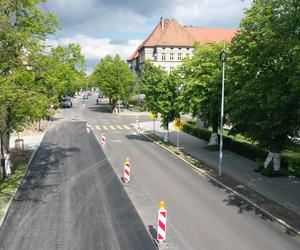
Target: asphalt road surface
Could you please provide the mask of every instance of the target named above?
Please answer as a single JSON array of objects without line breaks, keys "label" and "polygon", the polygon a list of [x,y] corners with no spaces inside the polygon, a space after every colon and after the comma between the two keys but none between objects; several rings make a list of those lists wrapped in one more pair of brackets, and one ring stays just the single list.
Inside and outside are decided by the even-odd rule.
[{"label": "asphalt road surface", "polygon": [[[196,172],[186,164],[148,140],[141,135],[136,135],[133,130],[119,129],[123,124],[134,125],[136,117],[125,117],[112,114],[105,104],[94,105],[95,101],[90,98],[88,106],[80,111],[83,117],[91,123],[97,139],[100,140],[101,134],[106,133],[107,143],[104,147],[104,151],[119,179],[123,176],[123,163],[125,158],[129,157],[131,161],[131,179],[130,186],[125,189],[152,237],[156,236],[157,209],[161,200],[166,202],[168,212],[167,231],[167,242],[169,249],[200,249],[207,250],[226,249],[230,250],[235,249],[260,249],[264,250],[269,249],[275,250],[292,249],[300,249],[300,242],[286,233],[278,226],[259,214],[247,203],[210,182],[210,181]],[[150,118],[144,117],[139,117],[140,120]]]},{"label": "asphalt road surface", "polygon": [[[151,239],[156,237],[157,211],[161,200],[165,201],[168,213],[167,228],[167,241],[168,249],[193,250],[228,250],[261,250],[287,250],[300,249],[299,241],[285,233],[282,229],[259,214],[248,204],[211,183],[208,179],[200,175],[183,162],[140,135],[136,135],[132,127],[136,118],[111,114],[107,105],[103,103],[96,105],[96,99],[93,95],[84,106],[79,99],[72,109],[63,111],[61,115],[62,124],[44,138],[48,143],[43,146],[34,163],[24,185],[18,194],[3,228],[0,233],[0,244],[13,247],[9,249],[149,249],[153,247]],[[131,162],[131,180],[129,185],[122,187],[123,165],[125,157],[129,157]],[[92,126],[94,136],[85,134],[83,123],[75,122],[86,119]],[[104,132],[108,143],[101,149],[98,143]],[[139,120],[147,120],[147,117],[140,117]]]},{"label": "asphalt road surface", "polygon": [[144,226],[106,157],[93,134],[86,134],[84,122],[62,122],[46,134],[41,146],[31,164],[27,175],[13,202],[6,220],[0,232],[0,249],[48,250],[53,249],[129,249],[155,249],[154,245]]}]

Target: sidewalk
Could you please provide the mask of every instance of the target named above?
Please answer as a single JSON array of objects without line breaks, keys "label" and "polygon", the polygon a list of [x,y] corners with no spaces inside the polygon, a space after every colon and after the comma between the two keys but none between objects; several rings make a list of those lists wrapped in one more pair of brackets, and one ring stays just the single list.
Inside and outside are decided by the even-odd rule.
[{"label": "sidewalk", "polygon": [[[271,178],[265,177],[258,173],[254,172],[256,162],[229,151],[223,151],[222,172],[266,197],[274,201],[292,211],[300,215],[300,181],[298,178],[288,177],[281,177]],[[206,142],[200,139],[182,132],[179,132],[179,147],[183,148],[184,151],[212,168],[218,169],[219,157],[219,152],[214,151],[214,152],[209,151],[204,148],[207,144]],[[177,132],[173,130],[173,125],[170,123],[170,136],[169,138],[170,142],[176,145],[177,139]],[[164,131],[160,126],[160,122],[156,122],[156,129],[155,134],[163,139],[164,136]],[[147,131],[153,131],[153,122],[146,122],[141,124],[141,127]]]}]

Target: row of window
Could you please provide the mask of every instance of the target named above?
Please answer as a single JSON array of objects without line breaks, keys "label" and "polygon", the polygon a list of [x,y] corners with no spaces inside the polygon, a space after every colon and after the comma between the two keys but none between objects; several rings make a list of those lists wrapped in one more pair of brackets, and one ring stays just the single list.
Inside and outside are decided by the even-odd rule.
[{"label": "row of window", "polygon": [[[174,60],[174,53],[172,53],[174,52],[170,53],[169,57],[169,61],[170,59],[171,61]],[[177,53],[177,60],[182,60],[182,53]],[[162,61],[166,61],[166,54],[164,51],[162,54]],[[185,56],[188,57],[189,57],[189,53],[186,53]]]},{"label": "row of window", "polygon": [[[174,69],[174,67],[170,67],[170,71],[171,73]],[[162,66],[161,68],[165,71],[166,71],[166,67]]]}]

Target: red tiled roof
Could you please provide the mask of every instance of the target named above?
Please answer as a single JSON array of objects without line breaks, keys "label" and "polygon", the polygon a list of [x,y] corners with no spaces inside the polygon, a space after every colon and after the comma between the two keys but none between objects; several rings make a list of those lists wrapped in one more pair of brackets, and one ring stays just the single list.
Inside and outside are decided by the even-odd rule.
[{"label": "red tiled roof", "polygon": [[229,41],[235,36],[236,29],[212,29],[208,28],[188,27],[184,27],[180,24],[174,19],[170,20],[164,19],[163,24],[164,28],[162,28],[162,21],[159,23],[148,37],[137,49],[127,60],[128,62],[138,57],[138,51],[144,47],[163,46],[180,46],[193,47],[196,41],[201,43],[199,44],[205,44],[215,42]]},{"label": "red tiled roof", "polygon": [[184,27],[185,31],[186,30],[194,37],[195,41],[200,42],[200,44],[205,44],[214,42],[231,41],[235,34],[237,30],[235,29],[226,29],[208,28],[204,28],[188,27]]}]

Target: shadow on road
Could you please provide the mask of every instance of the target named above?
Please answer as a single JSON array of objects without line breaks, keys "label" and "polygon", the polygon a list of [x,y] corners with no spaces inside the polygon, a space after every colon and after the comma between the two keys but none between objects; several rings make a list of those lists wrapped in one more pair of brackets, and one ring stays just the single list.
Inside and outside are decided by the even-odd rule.
[{"label": "shadow on road", "polygon": [[[24,179],[23,183],[20,187],[14,199],[16,201],[26,201],[41,202],[42,192],[46,190],[50,192],[55,192],[56,188],[59,184],[46,184],[44,181],[45,178],[50,175],[56,175],[61,172],[61,168],[64,164],[65,159],[72,156],[80,151],[80,148],[70,147],[72,148],[59,147],[55,144],[49,143],[42,143],[31,163],[28,170],[28,173]],[[28,192],[33,190],[38,192]]]},{"label": "shadow on road", "polygon": [[88,107],[89,110],[94,112],[103,113],[112,113],[112,110],[110,106],[106,104],[97,104],[96,106],[92,106]]},{"label": "shadow on road", "polygon": [[148,142],[153,142],[151,141],[147,138],[142,135],[134,134],[128,134],[130,135],[126,135],[126,138],[130,140],[136,140]]}]

